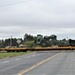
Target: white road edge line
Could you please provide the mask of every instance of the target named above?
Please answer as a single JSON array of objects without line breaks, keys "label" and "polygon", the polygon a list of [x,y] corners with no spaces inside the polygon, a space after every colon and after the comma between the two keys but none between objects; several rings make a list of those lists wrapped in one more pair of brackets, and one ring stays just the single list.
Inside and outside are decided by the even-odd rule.
[{"label": "white road edge line", "polygon": [[35,56],[37,55],[33,55],[31,56]]},{"label": "white road edge line", "polygon": [[30,58],[30,56],[26,56],[28,57],[24,57],[26,58]]},{"label": "white road edge line", "polygon": [[5,62],[0,62],[3,63],[7,63],[11,61],[3,61]]},{"label": "white road edge line", "polygon": [[23,58],[18,58],[14,60],[19,60]]}]

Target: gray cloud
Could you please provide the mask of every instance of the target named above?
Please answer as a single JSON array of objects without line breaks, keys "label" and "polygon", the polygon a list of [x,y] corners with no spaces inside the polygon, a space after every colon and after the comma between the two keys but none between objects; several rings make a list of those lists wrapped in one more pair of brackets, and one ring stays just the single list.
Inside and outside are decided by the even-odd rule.
[{"label": "gray cloud", "polygon": [[73,0],[15,0],[17,1],[13,0],[14,1],[10,0],[0,0],[0,30],[1,38],[5,38],[2,36],[10,37],[10,35],[17,37],[19,37],[17,36],[23,37],[24,33],[29,33],[35,35],[38,33],[44,34],[45,35],[49,35],[54,34],[58,35],[59,38],[63,38],[67,37],[71,38],[75,38],[74,34],[75,30],[75,1]]}]

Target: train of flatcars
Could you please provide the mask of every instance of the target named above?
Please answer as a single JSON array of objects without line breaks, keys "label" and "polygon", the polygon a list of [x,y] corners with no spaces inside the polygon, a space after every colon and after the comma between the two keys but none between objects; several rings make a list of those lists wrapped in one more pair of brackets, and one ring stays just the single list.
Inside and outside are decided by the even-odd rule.
[{"label": "train of flatcars", "polygon": [[66,46],[64,47],[41,47],[29,48],[0,48],[0,52],[1,51],[14,52],[21,52],[34,51],[44,51],[57,50],[75,50],[75,46]]}]

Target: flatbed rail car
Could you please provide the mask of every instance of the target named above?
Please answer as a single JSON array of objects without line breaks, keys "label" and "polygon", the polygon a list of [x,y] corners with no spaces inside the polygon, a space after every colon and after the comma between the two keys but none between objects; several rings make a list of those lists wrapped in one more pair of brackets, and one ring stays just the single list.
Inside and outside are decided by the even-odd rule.
[{"label": "flatbed rail car", "polygon": [[75,46],[71,47],[71,46],[67,47],[41,47],[29,48],[0,48],[0,52],[1,51],[14,52],[21,52],[34,51],[44,51],[57,50],[75,50]]},{"label": "flatbed rail car", "polygon": [[27,48],[0,48],[0,51],[4,51],[11,52],[27,52]]},{"label": "flatbed rail car", "polygon": [[37,47],[31,50],[38,51],[42,51],[43,49],[43,51],[56,50],[75,50],[75,46],[73,47],[39,47],[41,48]]}]

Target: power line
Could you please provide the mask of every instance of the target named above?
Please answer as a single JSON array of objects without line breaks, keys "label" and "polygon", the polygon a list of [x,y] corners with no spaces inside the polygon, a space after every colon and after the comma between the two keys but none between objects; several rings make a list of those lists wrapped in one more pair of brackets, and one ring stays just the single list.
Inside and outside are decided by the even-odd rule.
[{"label": "power line", "polygon": [[10,4],[2,5],[0,5],[0,7],[5,7],[14,5],[24,3],[31,1],[33,0],[28,0],[30,1],[23,1]]}]

